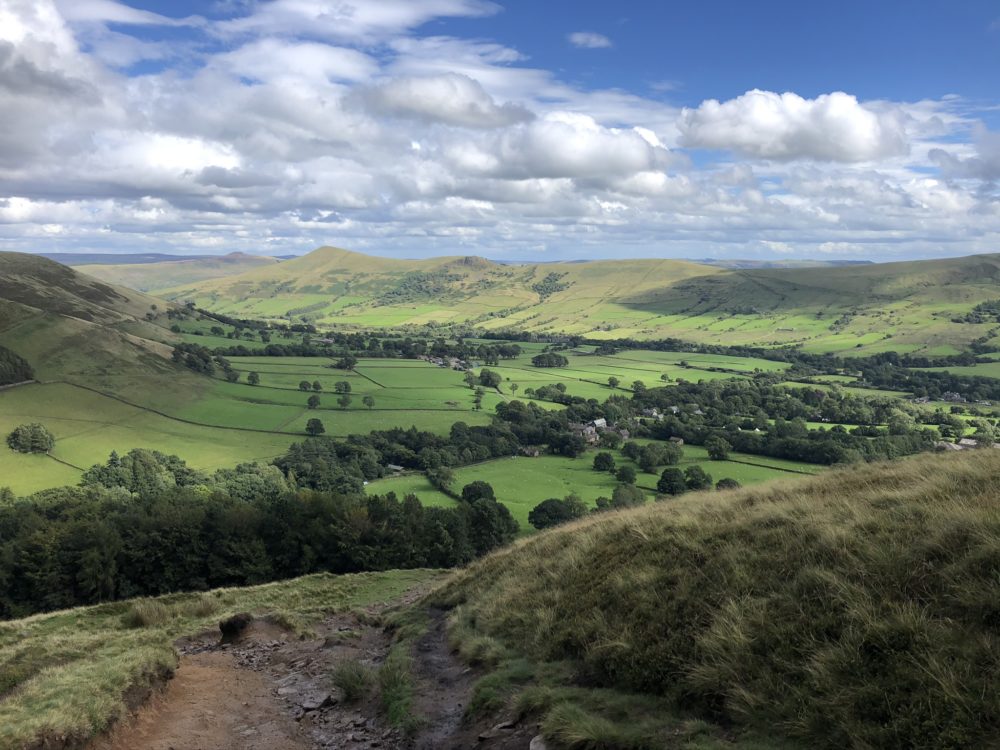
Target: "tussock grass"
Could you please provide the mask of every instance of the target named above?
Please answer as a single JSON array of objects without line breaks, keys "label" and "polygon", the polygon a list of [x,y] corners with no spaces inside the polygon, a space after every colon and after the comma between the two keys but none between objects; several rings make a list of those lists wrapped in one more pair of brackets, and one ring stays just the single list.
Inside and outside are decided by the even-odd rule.
[{"label": "tussock grass", "polygon": [[162,602],[155,600],[140,600],[134,603],[124,615],[122,621],[125,628],[145,628],[163,625],[174,615],[175,611]]},{"label": "tussock grass", "polygon": [[172,643],[180,637],[216,628],[219,620],[242,610],[262,615],[279,612],[303,628],[327,614],[393,600],[409,589],[439,579],[441,571],[416,570],[337,576],[323,574],[242,589],[223,589],[202,594],[181,594],[74,609],[0,623],[0,748],[20,748],[44,738],[69,738],[81,745],[127,713],[126,698],[162,681],[178,664]]},{"label": "tussock grass", "polygon": [[[453,632],[460,641],[487,640],[536,663],[572,663],[576,684],[661,699],[675,709],[825,748],[960,748],[989,746],[1000,733],[1000,553],[1000,451],[983,451],[964,455],[929,457],[840,470],[809,479],[720,494],[704,494],[584,520],[522,541],[471,566],[435,594],[437,604],[460,605]],[[641,727],[641,713],[619,721],[599,704],[587,708],[579,694],[541,707],[546,734],[558,745],[573,747],[643,747],[632,730]],[[648,726],[638,739],[656,740]]]},{"label": "tussock grass", "polygon": [[371,691],[374,681],[373,673],[370,667],[355,660],[346,660],[336,665],[331,675],[331,679],[335,687],[341,690],[346,703],[355,703],[364,699]]},{"label": "tussock grass", "polygon": [[402,729],[409,734],[413,732],[419,725],[412,708],[414,693],[414,680],[412,672],[412,659],[409,654],[410,646],[409,642],[403,641],[394,646],[378,671],[378,679],[381,707],[389,723]]}]

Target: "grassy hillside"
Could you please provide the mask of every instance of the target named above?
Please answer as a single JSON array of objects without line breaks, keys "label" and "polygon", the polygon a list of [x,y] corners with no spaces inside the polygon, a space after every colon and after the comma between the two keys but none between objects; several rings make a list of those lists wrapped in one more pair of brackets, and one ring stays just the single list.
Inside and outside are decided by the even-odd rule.
[{"label": "grassy hillside", "polygon": [[1000,730],[1000,696],[994,686],[1000,662],[1000,505],[1000,452],[991,450],[841,470],[798,483],[778,483],[722,494],[703,494],[583,521],[521,542],[462,571],[436,598],[439,603],[458,606],[452,618],[452,638],[468,657],[495,664],[497,671],[480,685],[479,702],[501,704],[510,698],[520,709],[541,712],[546,734],[561,746],[659,748],[669,735],[661,710],[666,706],[814,746],[828,748],[992,748]]},{"label": "grassy hillside", "polygon": [[634,260],[506,266],[473,257],[447,257],[416,261],[371,257],[333,248],[321,248],[307,256],[234,276],[178,286],[161,293],[169,299],[194,300],[199,306],[232,315],[298,319],[363,328],[409,325],[471,323],[488,329],[515,328],[539,332],[568,332],[594,337],[651,339],[672,336],[693,341],[764,346],[798,344],[809,350],[869,353],[888,350],[937,354],[953,353],[991,331],[995,324],[956,324],[950,320],[997,296],[1000,256],[988,255],[932,261],[828,267],[730,269],[682,261]]},{"label": "grassy hillside", "polygon": [[153,263],[113,263],[89,264],[78,267],[82,272],[106,282],[153,293],[168,288],[236,275],[254,269],[273,266],[279,262],[275,258],[249,255],[242,253],[231,253],[224,256],[189,258],[180,257]]},{"label": "grassy hillside", "polygon": [[[41,384],[24,386],[0,392],[0,434],[6,434],[20,423],[42,421],[50,424],[58,439],[54,457],[0,451],[0,483],[25,492],[77,481],[78,468],[106,458],[111,449],[184,445],[216,464],[235,463],[222,447],[236,443],[247,447],[237,453],[236,460],[275,455],[289,440],[272,438],[265,450],[244,436],[199,435],[198,429],[153,414],[148,409],[182,408],[200,398],[214,383],[170,362],[171,342],[180,339],[167,328],[164,312],[171,304],[130,289],[105,283],[41,256],[0,252],[0,344],[29,362]],[[130,407],[114,399],[121,398],[144,408]],[[119,439],[109,443],[106,439],[112,433]]]}]

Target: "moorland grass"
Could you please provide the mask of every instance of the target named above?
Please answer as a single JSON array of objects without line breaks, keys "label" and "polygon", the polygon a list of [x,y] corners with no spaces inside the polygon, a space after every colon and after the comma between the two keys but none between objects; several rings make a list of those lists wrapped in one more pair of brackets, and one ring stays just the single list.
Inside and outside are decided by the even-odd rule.
[{"label": "moorland grass", "polygon": [[436,604],[455,607],[451,630],[456,639],[491,643],[500,660],[527,659],[544,675],[551,663],[574,677],[548,686],[550,700],[539,710],[546,736],[565,747],[660,747],[655,713],[635,699],[632,710],[618,715],[586,697],[593,689],[656,699],[685,712],[821,748],[964,748],[993,746],[1000,730],[1000,693],[995,689],[1000,660],[1000,451],[985,451],[841,469],[812,478],[722,493],[690,495],[628,511],[598,516],[526,539],[471,566],[433,596]]}]

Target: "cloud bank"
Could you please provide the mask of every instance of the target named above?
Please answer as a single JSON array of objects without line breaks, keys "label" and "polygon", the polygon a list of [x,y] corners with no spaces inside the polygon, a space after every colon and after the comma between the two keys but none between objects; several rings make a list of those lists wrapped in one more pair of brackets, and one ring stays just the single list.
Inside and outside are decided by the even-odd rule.
[{"label": "cloud bank", "polygon": [[[169,18],[113,0],[2,0],[0,18],[0,248],[25,251],[60,250],[304,252],[325,243],[385,254],[420,255],[464,252],[511,258],[774,256],[911,257],[997,251],[1000,228],[1000,136],[979,126],[960,101],[865,101],[836,90],[812,98],[760,90],[687,108],[619,89],[586,88],[536,66],[519,50],[492,41],[424,33],[440,18],[489,18],[502,9],[482,0],[285,0],[239,4],[223,18]],[[589,49],[608,48],[611,41],[590,32],[574,32],[569,42]]]}]

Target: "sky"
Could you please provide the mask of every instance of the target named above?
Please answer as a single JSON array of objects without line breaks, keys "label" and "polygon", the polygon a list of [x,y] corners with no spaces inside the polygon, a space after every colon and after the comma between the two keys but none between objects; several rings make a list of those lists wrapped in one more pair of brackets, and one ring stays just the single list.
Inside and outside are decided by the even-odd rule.
[{"label": "sky", "polygon": [[1000,6],[993,0],[907,0],[816,2],[717,0],[686,2],[533,0],[0,0],[0,250],[32,252],[123,252],[301,254],[325,244],[386,256],[480,255],[500,260],[554,260],[632,257],[861,260],[895,260],[1000,252]]}]

